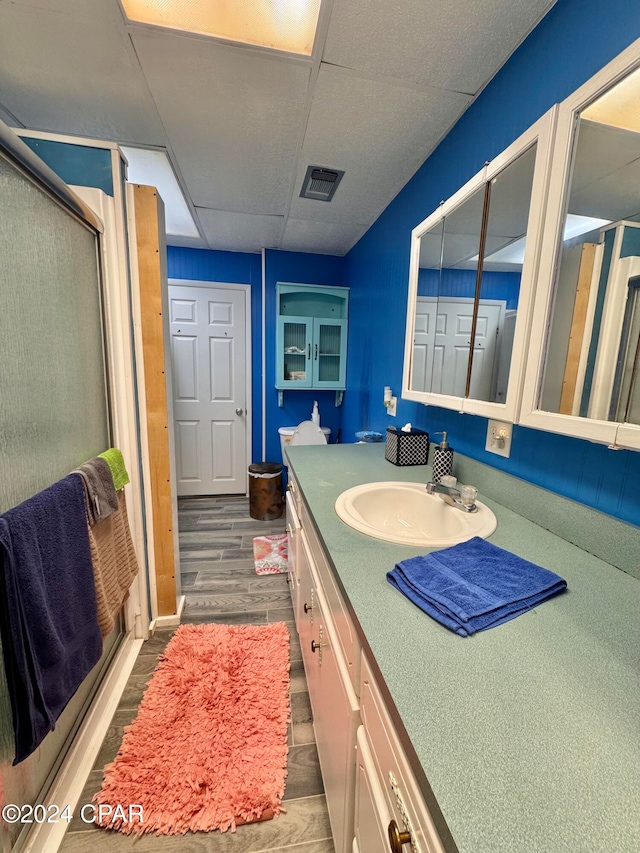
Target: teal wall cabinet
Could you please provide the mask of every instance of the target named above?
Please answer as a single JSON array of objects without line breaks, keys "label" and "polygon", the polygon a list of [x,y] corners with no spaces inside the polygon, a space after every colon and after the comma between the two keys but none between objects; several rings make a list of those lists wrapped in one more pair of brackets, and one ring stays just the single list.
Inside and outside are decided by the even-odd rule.
[{"label": "teal wall cabinet", "polygon": [[319,389],[336,391],[336,405],[340,404],[346,385],[346,362],[349,289],[345,287],[325,286],[278,282],[276,286],[277,306],[276,362],[276,387],[279,392],[279,404],[282,405],[282,391],[289,389]]}]

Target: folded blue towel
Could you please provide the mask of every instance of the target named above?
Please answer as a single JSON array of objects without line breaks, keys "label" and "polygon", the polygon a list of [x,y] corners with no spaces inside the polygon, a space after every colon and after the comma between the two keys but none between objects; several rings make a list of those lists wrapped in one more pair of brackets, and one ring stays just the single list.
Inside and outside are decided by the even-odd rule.
[{"label": "folded blue towel", "polygon": [[398,563],[387,575],[387,580],[424,611],[446,627],[463,637],[510,620],[567,588],[566,581],[552,572],[498,547],[478,536],[466,542]]},{"label": "folded blue towel", "polygon": [[0,622],[3,654],[12,707],[16,752],[13,764],[19,763],[35,750],[55,723],[70,699],[102,654],[102,640],[97,618],[96,596],[91,558],[82,480],[78,475],[69,476],[0,516],[0,554],[3,558],[3,569],[0,573]]}]

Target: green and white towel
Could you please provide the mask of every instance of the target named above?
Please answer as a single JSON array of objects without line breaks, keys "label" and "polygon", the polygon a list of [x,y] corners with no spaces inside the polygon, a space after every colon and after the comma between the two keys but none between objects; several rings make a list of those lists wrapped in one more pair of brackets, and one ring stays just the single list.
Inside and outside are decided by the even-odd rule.
[{"label": "green and white towel", "polygon": [[126,469],[123,457],[121,451],[115,448],[111,448],[98,455],[103,458],[108,464],[112,474],[116,491],[120,490],[126,485],[130,483],[130,479]]}]

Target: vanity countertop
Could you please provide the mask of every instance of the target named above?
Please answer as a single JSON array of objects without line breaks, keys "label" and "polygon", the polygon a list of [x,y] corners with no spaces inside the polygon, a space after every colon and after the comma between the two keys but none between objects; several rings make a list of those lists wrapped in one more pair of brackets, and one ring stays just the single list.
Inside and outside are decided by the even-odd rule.
[{"label": "vanity countertop", "polygon": [[619,853],[640,851],[640,581],[482,495],[482,482],[477,483],[479,498],[494,511],[499,525],[489,541],[565,577],[568,591],[507,623],[463,639],[435,622],[388,583],[385,574],[401,559],[426,552],[363,536],[340,521],[333,508],[339,493],[361,483],[385,480],[428,481],[431,466],[397,467],[384,460],[384,444],[299,446],[288,450],[291,467],[353,613],[366,652],[374,659],[393,701],[400,734],[428,805],[442,813],[460,853],[582,853],[614,850]]}]

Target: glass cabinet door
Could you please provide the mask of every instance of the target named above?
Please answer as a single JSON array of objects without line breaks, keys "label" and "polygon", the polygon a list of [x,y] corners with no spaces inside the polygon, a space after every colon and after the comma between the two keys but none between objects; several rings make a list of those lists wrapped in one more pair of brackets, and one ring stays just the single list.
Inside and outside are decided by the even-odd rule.
[{"label": "glass cabinet door", "polygon": [[537,251],[543,223],[543,210],[549,176],[548,164],[557,109],[553,108],[480,171],[412,231],[402,396],[406,399],[513,422],[518,412],[529,335],[530,313],[538,265]]},{"label": "glass cabinet door", "polygon": [[308,388],[312,386],[312,343],[313,326],[310,318],[300,317],[280,317],[278,339],[280,343],[277,355],[277,387]]},{"label": "glass cabinet door", "polygon": [[344,356],[346,349],[346,322],[342,320],[320,319],[316,318],[314,322],[313,345],[312,351],[313,365],[313,387],[318,388],[326,387],[331,388],[344,387],[346,375],[346,361]]},{"label": "glass cabinet door", "polygon": [[640,449],[640,234],[640,55],[639,44],[634,44],[565,100],[559,107],[557,144],[552,166],[542,243],[520,422],[525,426],[557,432],[613,446]]},{"label": "glass cabinet door", "polygon": [[[349,288],[286,282],[277,282],[276,288],[277,331],[276,338],[276,388],[280,390],[291,389],[321,389],[343,391],[346,386],[346,361]],[[281,406],[282,394],[279,398]]]}]

